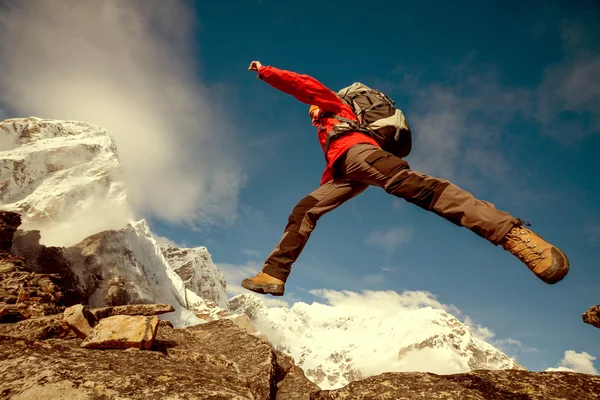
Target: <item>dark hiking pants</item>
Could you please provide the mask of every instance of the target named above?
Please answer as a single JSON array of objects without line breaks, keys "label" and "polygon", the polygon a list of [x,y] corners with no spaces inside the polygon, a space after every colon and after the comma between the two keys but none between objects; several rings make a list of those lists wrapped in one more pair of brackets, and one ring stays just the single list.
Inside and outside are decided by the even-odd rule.
[{"label": "dark hiking pants", "polygon": [[465,227],[497,246],[510,229],[519,221],[506,212],[498,210],[492,203],[476,199],[473,195],[446,180],[435,178],[411,170],[405,161],[387,152],[369,144],[360,144],[352,147],[336,162],[335,180],[322,185],[296,205],[290,216],[281,241],[265,261],[263,272],[285,281],[290,273],[292,264],[296,261],[314,229],[319,218],[365,190],[369,185],[381,187],[387,192],[434,213],[459,226]]}]

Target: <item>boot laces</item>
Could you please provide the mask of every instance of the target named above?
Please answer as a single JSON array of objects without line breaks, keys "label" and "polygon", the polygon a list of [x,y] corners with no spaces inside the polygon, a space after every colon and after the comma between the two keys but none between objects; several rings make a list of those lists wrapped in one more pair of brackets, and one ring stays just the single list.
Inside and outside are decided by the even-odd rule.
[{"label": "boot laces", "polygon": [[518,219],[518,223],[513,228],[507,235],[507,249],[512,253],[527,263],[531,263],[531,266],[534,267],[542,260],[546,258],[542,249],[535,249],[536,245],[532,243],[530,238],[528,237],[529,233],[523,226],[532,226],[529,222]]}]

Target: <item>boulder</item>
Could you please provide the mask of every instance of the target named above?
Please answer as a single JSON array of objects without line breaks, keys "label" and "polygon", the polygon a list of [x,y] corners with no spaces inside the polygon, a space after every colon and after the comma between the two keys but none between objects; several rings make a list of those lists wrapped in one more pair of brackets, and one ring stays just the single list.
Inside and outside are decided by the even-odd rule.
[{"label": "boulder", "polygon": [[80,304],[66,308],[63,314],[63,319],[69,326],[77,336],[84,339],[92,333],[92,327],[96,324],[96,319],[90,312],[88,308]]},{"label": "boulder", "polygon": [[597,306],[592,306],[589,310],[582,314],[583,320],[584,322],[592,325],[598,328],[600,328],[600,305],[595,305]]},{"label": "boulder", "polygon": [[92,349],[125,349],[129,348],[146,349],[150,348],[156,336],[159,321],[158,317],[116,315],[114,316],[102,319],[93,329],[87,338],[81,343],[81,347]]}]

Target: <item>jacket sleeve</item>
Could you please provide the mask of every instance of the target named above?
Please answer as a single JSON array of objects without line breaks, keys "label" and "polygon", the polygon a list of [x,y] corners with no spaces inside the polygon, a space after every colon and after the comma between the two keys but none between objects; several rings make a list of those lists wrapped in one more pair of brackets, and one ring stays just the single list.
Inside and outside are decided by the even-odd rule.
[{"label": "jacket sleeve", "polygon": [[270,66],[262,66],[258,72],[258,77],[277,89],[293,96],[301,102],[311,105],[316,105],[324,111],[339,113],[345,105],[337,95],[317,80],[307,75],[297,73],[285,70],[281,70]]}]

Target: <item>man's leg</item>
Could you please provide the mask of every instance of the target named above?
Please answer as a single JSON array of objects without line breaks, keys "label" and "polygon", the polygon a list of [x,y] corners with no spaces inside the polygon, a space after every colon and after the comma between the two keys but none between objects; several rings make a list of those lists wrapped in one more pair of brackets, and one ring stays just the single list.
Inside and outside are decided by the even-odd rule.
[{"label": "man's leg", "polygon": [[501,245],[524,262],[540,279],[547,283],[556,283],[568,273],[568,260],[562,252],[522,225],[521,221],[508,213],[497,209],[492,203],[476,199],[472,194],[445,180],[425,175],[410,169],[405,161],[371,145],[356,145],[349,150],[342,162],[341,171],[347,179],[381,187],[387,192],[434,213],[459,226],[465,227],[496,245]]},{"label": "man's leg", "polygon": [[301,200],[294,208],[288,220],[282,239],[266,260],[261,273],[251,279],[247,279],[242,282],[242,287],[262,293],[270,293],[274,295],[283,295],[283,285],[289,276],[292,264],[296,261],[307,242],[320,217],[367,189],[368,184],[356,182],[347,182],[331,181],[322,185],[309,195]]}]

